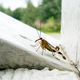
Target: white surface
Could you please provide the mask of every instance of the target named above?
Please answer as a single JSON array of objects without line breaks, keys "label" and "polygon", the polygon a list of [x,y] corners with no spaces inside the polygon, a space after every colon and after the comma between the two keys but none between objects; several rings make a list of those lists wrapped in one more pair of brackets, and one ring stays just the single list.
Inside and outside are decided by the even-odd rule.
[{"label": "white surface", "polygon": [[70,0],[72,1],[68,0],[62,0],[62,27],[61,27],[62,41],[63,43],[66,48],[67,54],[69,55],[70,59],[72,59],[75,63],[76,61],[76,52],[77,54],[77,59],[80,63],[80,0]]},{"label": "white surface", "polygon": [[59,71],[55,69],[50,71],[47,69],[46,68],[42,70],[36,70],[32,69],[34,70],[30,70],[22,68],[20,69],[14,70],[10,69],[12,70],[8,69],[10,70],[0,71],[0,80],[78,80],[76,75],[74,74],[76,73],[65,71]]},{"label": "white surface", "polygon": [[[4,14],[0,12],[0,67],[4,65],[7,69],[9,67],[14,68],[18,67],[16,66],[21,67],[28,67],[26,66],[34,68],[45,67],[50,67],[48,68],[53,69],[54,67],[59,69],[66,70],[71,70],[77,72],[75,68],[68,63],[70,62],[62,60],[62,62],[58,61],[59,60],[54,59],[52,55],[46,52],[45,53],[43,56],[35,51],[35,48],[32,46],[36,44],[34,42],[37,38],[38,40],[38,35],[35,29],[32,28],[27,25],[24,24]],[[68,80],[72,78],[74,79],[72,80],[78,80],[75,78],[77,78],[73,72],[67,72],[68,74],[65,75],[66,72],[65,71],[61,71],[53,70],[52,71],[46,70],[45,71],[43,70],[41,71],[35,70],[19,69],[15,70],[11,70],[1,71],[0,74],[2,80],[21,80],[19,79],[23,80],[27,79],[28,80],[41,80],[45,79],[50,80],[56,79],[54,80]],[[49,36],[42,33],[42,37],[45,39],[50,43],[55,46],[60,44],[60,41],[57,40],[53,38],[49,37]],[[39,76],[38,77],[38,78],[35,77]],[[60,76],[59,74],[60,73]]]},{"label": "white surface", "polygon": [[[12,67],[10,68],[22,67],[26,67],[26,66],[34,68],[38,68],[49,67],[51,69],[55,68],[53,67],[61,69],[64,70],[62,69],[72,70],[76,71],[76,70],[73,66],[69,64],[68,60],[63,60],[62,58],[62,61],[56,60],[49,51],[45,51],[44,54],[44,55],[39,54],[42,52],[40,51],[36,52],[37,47],[36,50],[33,46],[35,45],[35,40],[39,38],[36,30],[31,27],[28,26],[17,20],[15,20],[15,19],[0,12],[0,67],[5,68]],[[57,39],[51,38],[51,37],[47,35],[42,33],[41,37],[45,38],[50,44],[51,42],[51,45],[56,46],[60,44],[60,41],[56,40]],[[41,50],[40,48],[39,50]]]}]

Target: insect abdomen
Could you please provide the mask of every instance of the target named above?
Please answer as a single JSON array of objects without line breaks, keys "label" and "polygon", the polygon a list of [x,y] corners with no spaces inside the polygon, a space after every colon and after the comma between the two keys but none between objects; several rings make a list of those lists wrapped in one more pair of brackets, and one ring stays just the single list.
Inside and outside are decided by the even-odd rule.
[{"label": "insect abdomen", "polygon": [[52,52],[56,52],[56,51],[52,49],[49,45],[46,45],[46,49]]},{"label": "insect abdomen", "polygon": [[62,55],[63,59],[67,60],[66,59],[66,57],[60,52],[57,53],[61,55]]}]

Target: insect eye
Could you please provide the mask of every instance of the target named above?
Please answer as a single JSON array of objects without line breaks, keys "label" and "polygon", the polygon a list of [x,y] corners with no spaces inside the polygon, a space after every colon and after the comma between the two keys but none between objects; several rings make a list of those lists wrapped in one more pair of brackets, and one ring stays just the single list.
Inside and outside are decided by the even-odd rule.
[{"label": "insect eye", "polygon": [[41,37],[40,39],[42,39]]}]

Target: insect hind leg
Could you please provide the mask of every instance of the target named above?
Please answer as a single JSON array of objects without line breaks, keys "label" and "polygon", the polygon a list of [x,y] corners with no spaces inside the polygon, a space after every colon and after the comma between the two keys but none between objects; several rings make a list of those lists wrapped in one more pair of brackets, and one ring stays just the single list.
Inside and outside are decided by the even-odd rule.
[{"label": "insect hind leg", "polygon": [[60,59],[55,56],[55,52],[53,53],[52,51],[52,55],[53,55],[55,59],[60,60]]},{"label": "insect hind leg", "polygon": [[55,54],[56,53],[52,52],[52,55],[55,56]]}]

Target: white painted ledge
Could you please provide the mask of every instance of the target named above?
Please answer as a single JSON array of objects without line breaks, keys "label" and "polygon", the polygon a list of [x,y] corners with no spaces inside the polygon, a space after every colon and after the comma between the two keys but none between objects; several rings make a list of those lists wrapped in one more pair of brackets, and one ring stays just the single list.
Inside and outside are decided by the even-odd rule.
[{"label": "white painted ledge", "polygon": [[[45,67],[49,67],[49,69],[53,69],[54,67],[62,70],[68,70],[77,72],[77,71],[73,66],[68,63],[70,62],[65,62],[63,59],[60,63],[60,61],[55,59],[52,55],[52,54],[47,51],[43,53],[45,54],[43,55],[40,54],[41,52],[42,51],[36,52],[37,47],[35,50],[34,44],[35,46],[35,42],[34,42],[37,38],[38,40],[38,35],[36,30],[31,27],[30,27],[27,25],[26,25],[19,21],[14,19],[11,17],[1,12],[0,13],[0,67],[1,69],[8,68],[14,68],[23,67],[34,68],[41,69]],[[60,41],[56,40],[57,39],[51,38],[51,37],[47,35],[42,33],[42,35],[41,35],[44,39],[44,36],[46,40],[54,46],[61,44]]]}]

